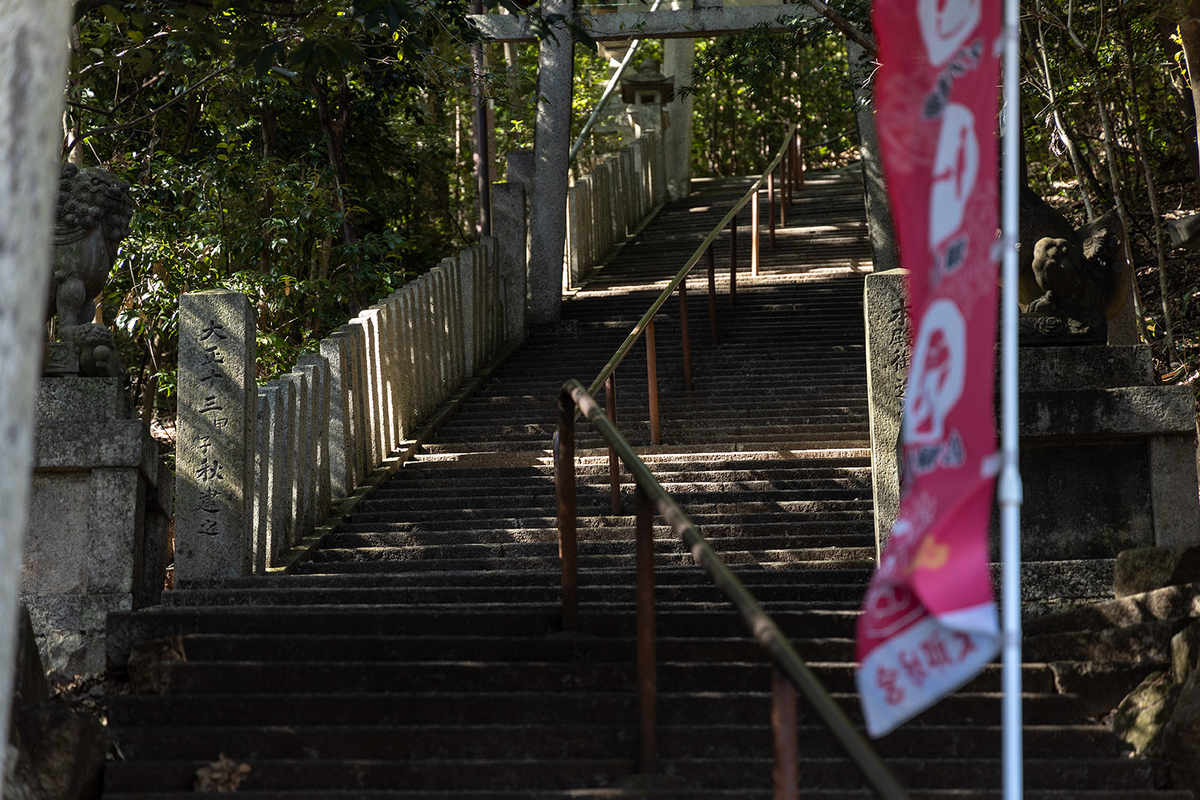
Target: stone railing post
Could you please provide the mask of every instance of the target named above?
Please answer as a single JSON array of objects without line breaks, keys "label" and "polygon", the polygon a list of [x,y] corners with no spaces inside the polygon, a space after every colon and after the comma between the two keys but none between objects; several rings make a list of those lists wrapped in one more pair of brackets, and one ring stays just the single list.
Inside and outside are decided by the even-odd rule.
[{"label": "stone railing post", "polygon": [[179,341],[179,378],[176,516],[176,578],[181,584],[250,574],[253,564],[252,536],[253,516],[254,454],[257,402],[255,375],[255,311],[243,295],[229,291],[208,291],[184,295],[180,304]]},{"label": "stone railing post", "polygon": [[296,370],[282,375],[279,379],[292,384],[295,400],[291,407],[291,446],[294,456],[295,469],[293,475],[292,495],[293,501],[292,524],[289,529],[289,546],[295,546],[312,531],[315,517],[314,486],[312,479],[312,465],[315,458],[315,446],[312,441],[312,388],[307,376],[303,371]]},{"label": "stone railing post", "polygon": [[[526,310],[526,246],[527,231],[525,211],[525,190],[521,184],[512,182],[495,183],[492,190],[493,208],[492,226],[498,249],[499,267],[506,311],[505,334],[506,341],[522,340],[525,336]],[[590,188],[584,199],[584,213],[590,194]],[[591,232],[585,231],[580,234],[586,236]]]},{"label": "stone railing post", "polygon": [[350,365],[346,334],[338,331],[320,342],[320,353],[327,363],[329,371],[329,412],[328,419],[330,490],[331,503],[336,503],[350,494],[357,484],[354,463],[355,444],[349,404]]},{"label": "stone railing post", "polygon": [[293,526],[293,514],[294,488],[296,484],[296,454],[294,448],[296,422],[294,408],[296,401],[294,384],[290,381],[275,380],[268,383],[259,391],[266,394],[270,419],[269,429],[271,433],[269,484],[269,510],[264,548],[264,566],[270,568],[280,564],[288,550]]},{"label": "stone railing post", "polygon": [[314,477],[315,488],[314,499],[314,521],[317,526],[327,517],[331,509],[331,480],[332,476],[330,454],[330,375],[329,364],[322,356],[315,354],[302,354],[297,361],[297,369],[304,371],[312,389],[311,395],[312,399],[313,440],[311,446],[316,450],[316,459],[308,466]]}]

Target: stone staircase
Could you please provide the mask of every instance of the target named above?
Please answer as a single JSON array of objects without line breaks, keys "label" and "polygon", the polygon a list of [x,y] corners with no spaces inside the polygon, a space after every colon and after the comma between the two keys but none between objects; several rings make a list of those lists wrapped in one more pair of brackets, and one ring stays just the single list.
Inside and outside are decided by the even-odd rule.
[{"label": "stone staircase", "polygon": [[[727,602],[664,526],[656,529],[660,779],[648,783],[635,775],[638,727],[635,664],[632,487],[626,478],[622,514],[611,513],[606,450],[584,422],[578,426],[580,632],[562,633],[551,453],[556,392],[564,379],[595,376],[678,265],[748,182],[701,182],[693,198],[669,205],[564,308],[562,324],[535,334],[419,453],[362,502],[292,575],[172,591],[157,609],[109,616],[109,658],[122,666],[135,642],[180,637],[152,667],[154,692],[111,698],[109,721],[123,758],[107,765],[105,796],[114,800],[190,798],[196,774],[222,754],[251,768],[236,790],[248,798],[395,800],[630,797],[717,798],[771,798],[770,672],[765,658]],[[618,423],[658,477],[767,608],[851,718],[860,718],[853,680],[853,625],[874,557],[859,265],[868,265],[860,187],[852,172],[811,177],[774,252],[766,252],[759,279],[739,275],[736,308],[727,305],[728,276],[719,279],[720,342],[710,342],[702,263],[691,282],[689,309],[696,386],[683,390],[678,304],[668,301],[656,324],[663,446],[648,447],[645,349],[639,344],[618,371]],[[1190,798],[1187,792],[1164,791],[1168,772],[1159,762],[1131,759],[1080,695],[1059,693],[1050,665],[1024,666],[1027,796],[1035,798]],[[877,744],[881,754],[914,798],[994,797],[1000,787],[999,670],[994,665],[966,687]],[[801,701],[799,726],[801,793],[827,799],[869,796],[866,784]]]}]

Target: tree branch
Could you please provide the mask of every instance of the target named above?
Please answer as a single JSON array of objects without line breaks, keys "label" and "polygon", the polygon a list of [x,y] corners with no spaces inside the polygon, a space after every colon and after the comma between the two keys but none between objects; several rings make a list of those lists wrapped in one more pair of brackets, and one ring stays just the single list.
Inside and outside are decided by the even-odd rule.
[{"label": "tree branch", "polygon": [[227,65],[211,73],[192,84],[164,104],[135,119],[125,123],[93,129],[73,138],[66,148],[69,153],[77,142],[92,136],[115,132],[135,126],[158,115],[181,100],[195,90],[222,74],[229,71],[232,67]]},{"label": "tree branch", "polygon": [[877,58],[877,47],[873,38],[868,34],[861,31],[848,20],[830,7],[821,0],[804,0],[816,11],[831,22],[836,27],[843,32],[845,36],[856,43],[873,58]]}]

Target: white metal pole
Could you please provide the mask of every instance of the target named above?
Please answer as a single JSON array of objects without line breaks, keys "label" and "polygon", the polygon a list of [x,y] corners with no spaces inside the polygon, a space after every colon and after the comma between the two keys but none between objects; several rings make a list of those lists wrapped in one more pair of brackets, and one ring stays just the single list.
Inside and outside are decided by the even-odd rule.
[{"label": "white metal pole", "polygon": [[[619,83],[621,77],[637,51],[641,43],[642,39],[633,39],[626,54],[615,72],[611,77],[595,108],[589,117],[574,143],[569,153],[568,164],[573,162],[603,110],[607,102]],[[663,0],[655,0],[649,12],[657,11]]]},{"label": "white metal pole", "polygon": [[1019,465],[1017,359],[1018,355],[1017,318],[1017,270],[1019,158],[1021,129],[1019,106],[1019,0],[1005,0],[1003,36],[1004,139],[1002,207],[1003,283],[1002,320],[1002,431],[1001,435],[1002,463],[998,491],[1001,520],[1002,602],[1003,653],[1002,658],[1002,724],[1003,800],[1020,800],[1023,796],[1020,562],[1020,519],[1022,488]]}]

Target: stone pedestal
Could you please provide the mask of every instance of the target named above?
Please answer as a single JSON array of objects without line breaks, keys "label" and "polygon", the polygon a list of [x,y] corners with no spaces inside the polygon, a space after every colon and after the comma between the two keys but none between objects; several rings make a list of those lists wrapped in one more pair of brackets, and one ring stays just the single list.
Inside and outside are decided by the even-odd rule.
[{"label": "stone pedestal", "polygon": [[54,377],[41,379],[38,393],[36,438],[30,516],[22,564],[21,600],[29,607],[39,647],[48,668],[67,674],[95,674],[103,671],[105,619],[108,611],[133,609],[156,603],[161,595],[165,574],[173,479],[145,425],[127,412],[121,379],[111,378]]},{"label": "stone pedestal", "polygon": [[[1021,553],[1023,562],[1113,559],[1123,549],[1151,546],[1183,547],[1200,544],[1200,509],[1197,504],[1196,425],[1190,386],[1155,386],[1148,349],[1141,346],[1022,347],[1019,356],[1021,470],[1024,492]],[[870,274],[866,282],[867,356],[877,541],[881,550],[898,510],[900,481],[897,444],[907,367],[907,338],[904,332],[902,271]],[[998,524],[994,514],[991,559],[998,559]]]}]

